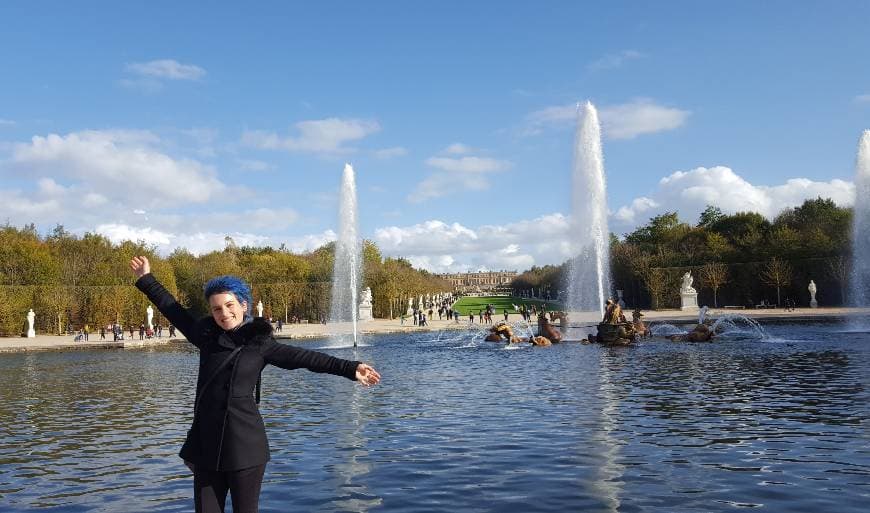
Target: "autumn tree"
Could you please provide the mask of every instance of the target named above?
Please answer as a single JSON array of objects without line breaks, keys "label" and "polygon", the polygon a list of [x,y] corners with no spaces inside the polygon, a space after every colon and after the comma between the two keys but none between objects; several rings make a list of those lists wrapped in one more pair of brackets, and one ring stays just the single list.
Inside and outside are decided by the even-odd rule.
[{"label": "autumn tree", "polygon": [[776,287],[777,293],[777,306],[779,306],[781,301],[781,288],[787,285],[791,282],[793,271],[789,263],[776,257],[772,257],[764,266],[761,273],[761,278],[764,283]]},{"label": "autumn tree", "polygon": [[668,283],[666,270],[656,267],[654,268],[648,268],[643,274],[642,278],[646,287],[650,294],[651,298],[651,306],[653,310],[661,308],[664,299],[666,295],[666,291]]},{"label": "autumn tree", "polygon": [[700,278],[702,283],[713,291],[714,299],[714,307],[718,309],[718,302],[717,298],[718,290],[722,285],[728,282],[728,266],[720,262],[709,262],[700,267]]}]

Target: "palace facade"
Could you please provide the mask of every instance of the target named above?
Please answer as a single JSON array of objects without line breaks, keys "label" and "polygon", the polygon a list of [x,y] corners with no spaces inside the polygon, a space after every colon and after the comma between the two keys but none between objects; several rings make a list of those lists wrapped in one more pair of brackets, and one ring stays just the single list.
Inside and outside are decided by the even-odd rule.
[{"label": "palace facade", "polygon": [[451,282],[455,291],[462,293],[491,292],[509,292],[512,280],[516,278],[518,273],[515,271],[493,271],[491,272],[484,272],[441,274],[440,277]]}]

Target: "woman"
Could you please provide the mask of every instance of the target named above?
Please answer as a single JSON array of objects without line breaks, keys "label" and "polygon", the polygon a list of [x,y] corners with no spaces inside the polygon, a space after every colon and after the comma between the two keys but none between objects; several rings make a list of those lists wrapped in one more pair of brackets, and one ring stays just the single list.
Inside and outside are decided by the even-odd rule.
[{"label": "woman", "polygon": [[204,291],[211,315],[196,320],[150,273],[150,265],[146,257],[138,256],[131,259],[130,266],[137,279],[136,285],[158,309],[199,351],[199,370],[193,422],[180,452],[181,456],[194,473],[194,499],[196,512],[224,512],[227,491],[231,493],[234,513],[256,512],[265,466],[270,457],[265,428],[254,397],[254,390],[263,369],[268,363],[287,370],[300,368],[342,376],[369,386],[379,383],[380,376],[375,369],[364,363],[336,358],[325,354],[278,343],[273,339],[271,325],[262,318],[251,318],[250,311],[252,302],[249,287],[240,279],[231,275],[214,278],[205,285]]}]

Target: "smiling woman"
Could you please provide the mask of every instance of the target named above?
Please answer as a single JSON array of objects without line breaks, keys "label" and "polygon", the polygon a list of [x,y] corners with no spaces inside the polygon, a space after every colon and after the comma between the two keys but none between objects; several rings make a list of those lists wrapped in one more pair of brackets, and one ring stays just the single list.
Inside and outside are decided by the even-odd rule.
[{"label": "smiling woman", "polygon": [[234,276],[225,275],[214,278],[207,283],[204,288],[204,294],[209,303],[209,310],[216,323],[226,330],[234,329],[242,323],[246,315],[250,317],[252,300],[250,290],[244,281]]},{"label": "smiling woman", "polygon": [[138,256],[131,259],[130,266],[137,279],[136,285],[160,311],[199,351],[199,370],[193,422],[179,454],[194,474],[194,499],[196,512],[224,512],[227,493],[232,495],[233,512],[256,512],[266,463],[270,458],[265,428],[253,393],[264,367],[269,364],[288,370],[302,368],[316,372],[333,374],[361,382],[365,386],[377,384],[381,377],[375,369],[365,363],[340,359],[329,355],[278,343],[272,335],[272,327],[265,319],[250,316],[251,297],[250,289],[244,281],[234,276],[220,276],[209,281],[203,289],[212,315],[196,320],[150,273],[150,265],[146,257]]}]

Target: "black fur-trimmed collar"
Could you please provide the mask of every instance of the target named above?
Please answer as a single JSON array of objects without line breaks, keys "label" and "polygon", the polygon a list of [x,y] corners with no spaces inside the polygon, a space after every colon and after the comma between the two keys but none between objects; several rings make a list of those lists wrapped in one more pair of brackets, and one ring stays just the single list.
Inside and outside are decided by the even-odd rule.
[{"label": "black fur-trimmed collar", "polygon": [[246,339],[256,337],[268,336],[272,334],[273,329],[270,323],[265,319],[261,317],[255,317],[252,321],[238,328],[237,332]]},{"label": "black fur-trimmed collar", "polygon": [[224,339],[219,335],[224,334],[229,335],[232,340],[237,344],[248,344],[257,340],[261,340],[272,335],[273,330],[271,325],[266,319],[259,317],[254,318],[249,322],[244,324],[234,331],[227,332],[220,328],[211,316],[201,318],[202,334],[206,339],[217,339],[219,342]]}]

